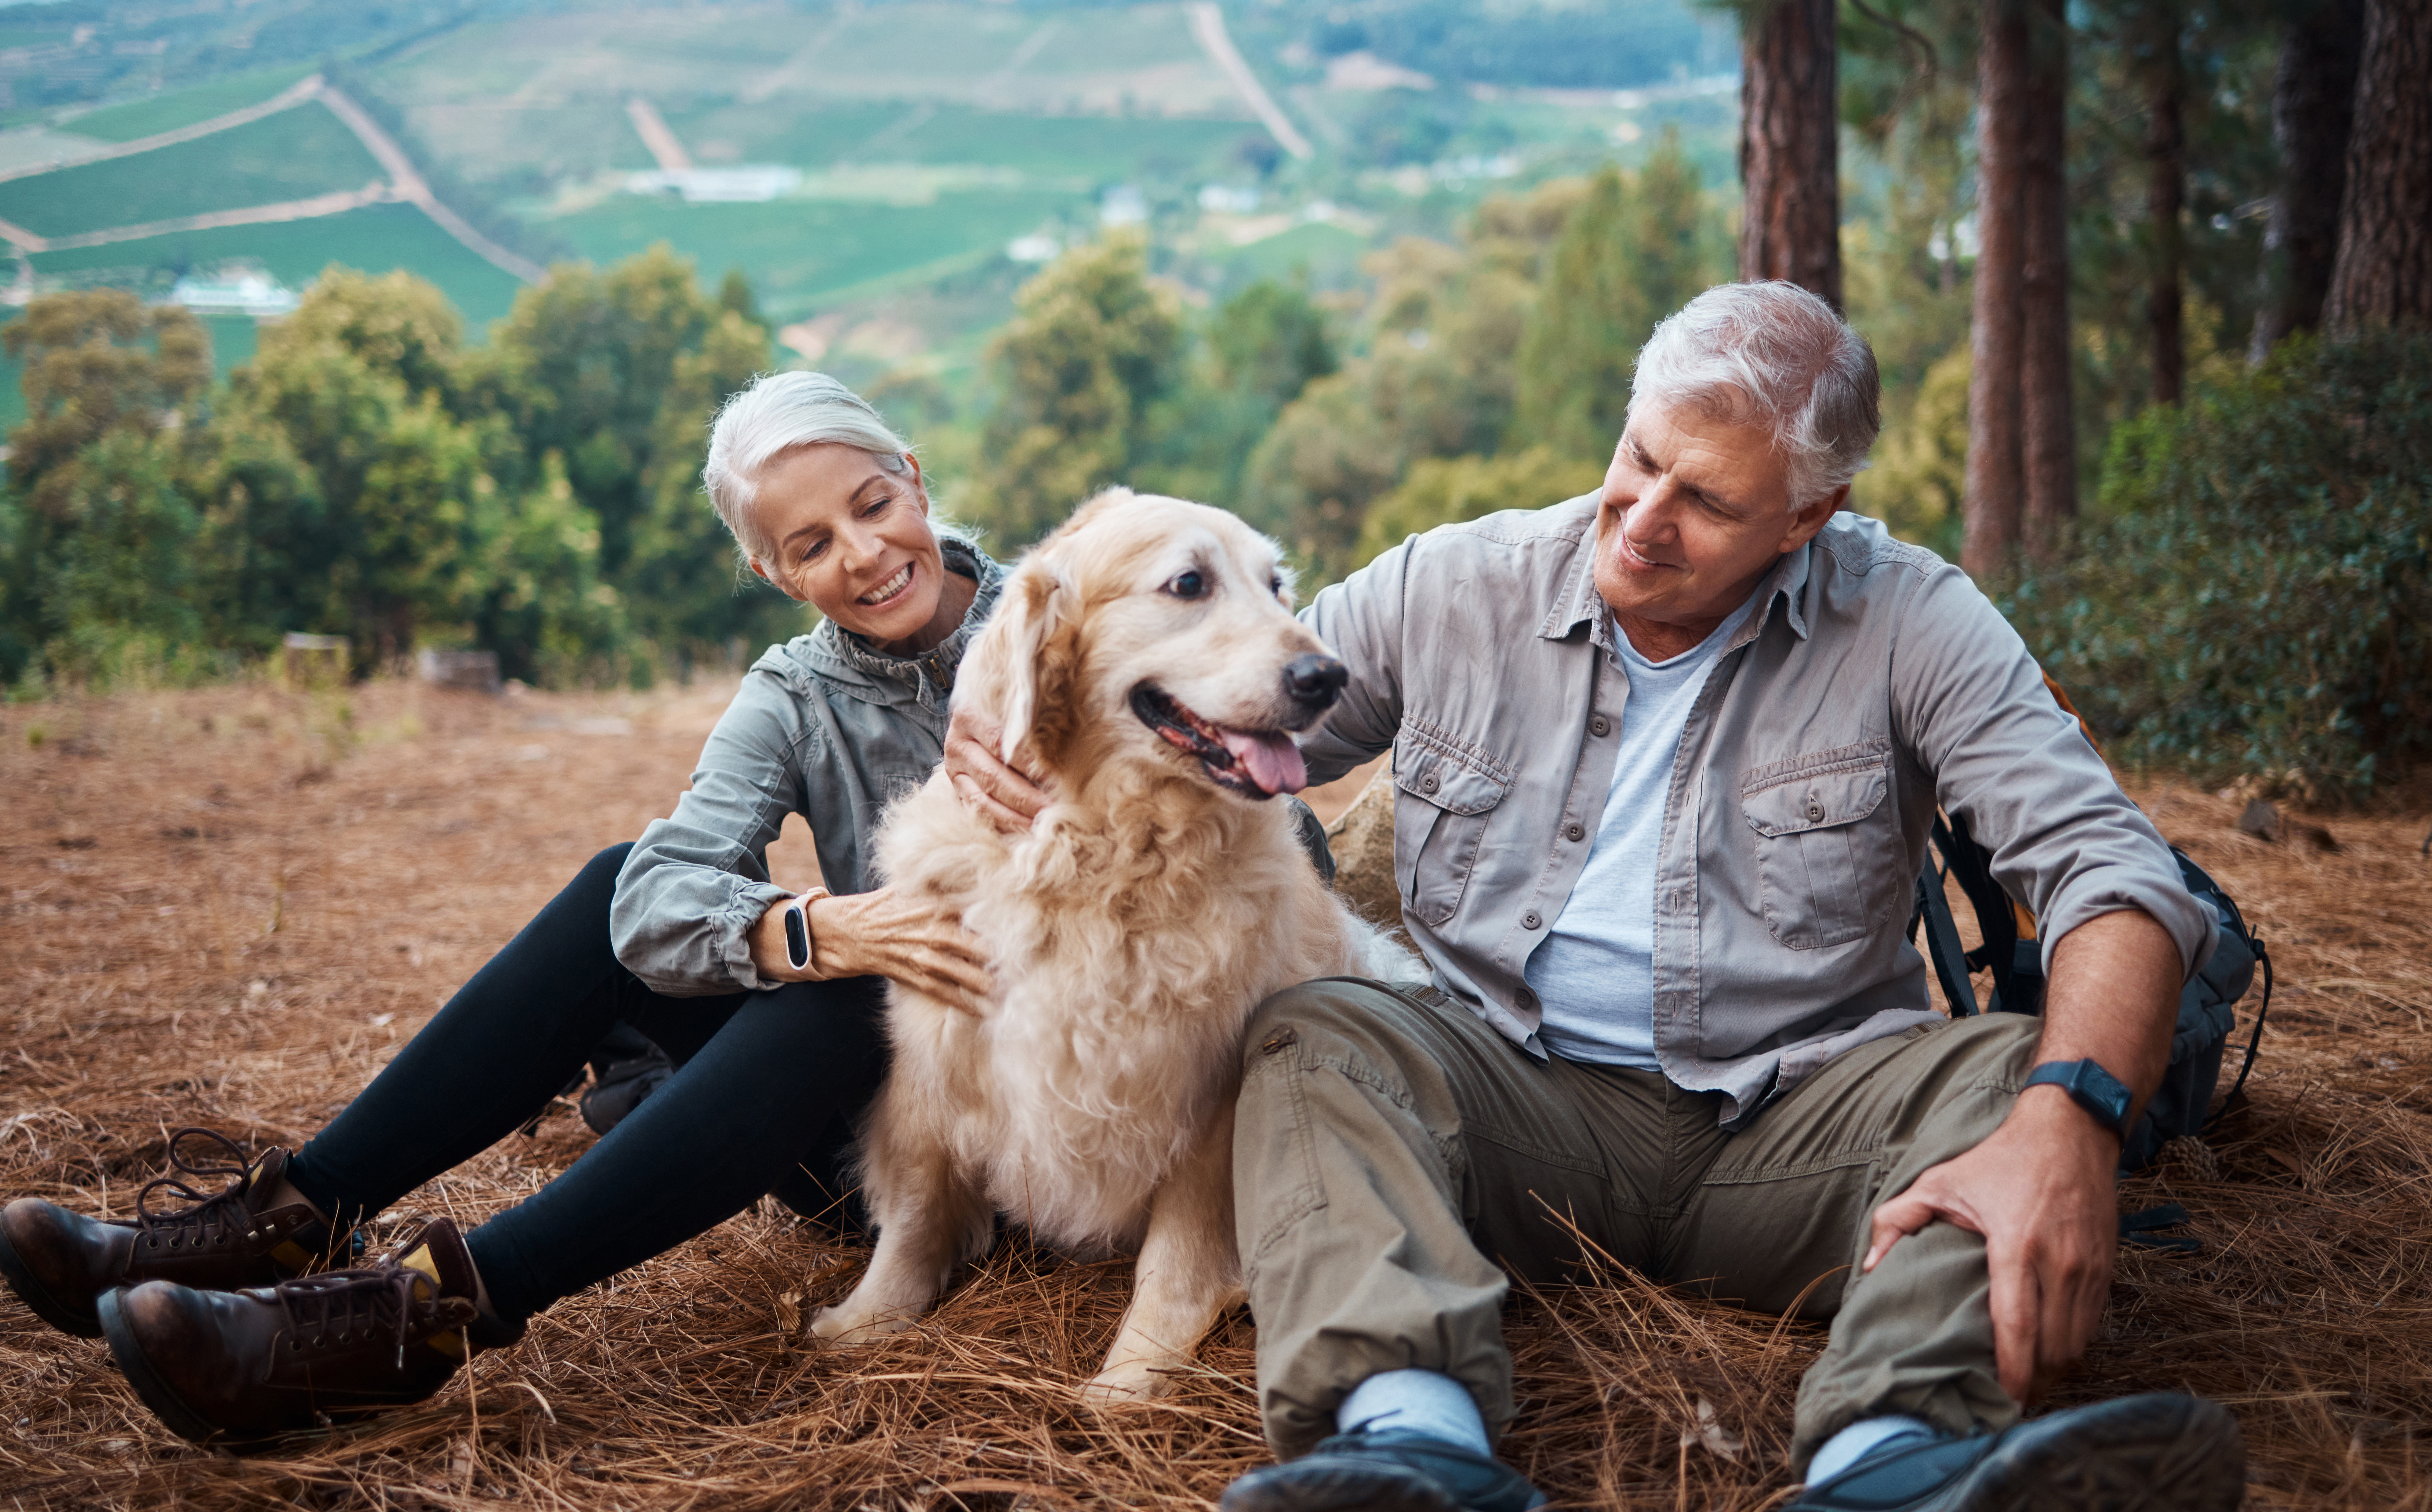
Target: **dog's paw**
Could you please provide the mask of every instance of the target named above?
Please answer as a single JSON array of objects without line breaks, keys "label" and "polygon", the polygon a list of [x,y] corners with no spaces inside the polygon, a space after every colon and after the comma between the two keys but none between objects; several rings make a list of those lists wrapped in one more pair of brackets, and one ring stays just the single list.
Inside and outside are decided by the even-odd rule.
[{"label": "dog's paw", "polygon": [[1085,1399],[1100,1405],[1112,1406],[1148,1403],[1170,1394],[1174,1388],[1173,1377],[1153,1369],[1146,1360],[1109,1366],[1083,1386],[1082,1394]]},{"label": "dog's paw", "polygon": [[811,1338],[822,1344],[842,1347],[870,1344],[911,1328],[913,1319],[907,1315],[891,1313],[871,1315],[843,1304],[821,1308],[812,1319],[807,1331]]}]

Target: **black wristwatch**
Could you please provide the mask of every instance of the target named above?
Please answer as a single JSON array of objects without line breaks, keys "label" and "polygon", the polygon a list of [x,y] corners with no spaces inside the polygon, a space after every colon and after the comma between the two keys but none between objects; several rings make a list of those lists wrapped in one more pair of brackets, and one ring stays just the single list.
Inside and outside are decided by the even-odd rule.
[{"label": "black wristwatch", "polygon": [[829,895],[825,888],[816,888],[798,899],[790,899],[783,905],[783,922],[789,964],[795,970],[806,970],[810,968],[815,953],[813,937],[807,915],[807,904]]},{"label": "black wristwatch", "polygon": [[2043,1084],[2060,1085],[2076,1102],[2124,1142],[2129,1132],[2129,1116],[2134,1099],[2130,1090],[2093,1059],[2082,1059],[2077,1061],[2046,1063],[2034,1068],[2021,1088]]}]

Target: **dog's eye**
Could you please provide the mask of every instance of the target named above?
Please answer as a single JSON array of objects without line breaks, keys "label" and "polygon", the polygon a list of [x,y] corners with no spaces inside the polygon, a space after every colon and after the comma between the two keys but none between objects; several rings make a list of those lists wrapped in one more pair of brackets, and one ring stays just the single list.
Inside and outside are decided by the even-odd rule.
[{"label": "dog's eye", "polygon": [[1208,589],[1204,574],[1194,569],[1179,574],[1165,585],[1164,592],[1182,599],[1194,599],[1203,596]]},{"label": "dog's eye", "polygon": [[1282,596],[1284,590],[1284,582],[1279,575],[1272,575],[1270,581],[1271,594],[1278,597]]}]

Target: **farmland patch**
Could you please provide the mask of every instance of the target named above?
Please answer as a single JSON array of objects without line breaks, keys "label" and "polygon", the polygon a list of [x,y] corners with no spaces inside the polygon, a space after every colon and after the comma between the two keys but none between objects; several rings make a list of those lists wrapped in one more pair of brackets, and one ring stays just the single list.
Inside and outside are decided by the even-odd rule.
[{"label": "farmland patch", "polygon": [[728,266],[742,266],[771,316],[787,317],[882,279],[914,280],[993,256],[1006,243],[1073,202],[1071,196],[1026,191],[979,191],[940,195],[933,204],[891,205],[794,199],[753,204],[684,205],[652,198],[621,195],[550,223],[589,259],[604,264],[663,241],[698,260],[705,277],[714,278]]},{"label": "farmland patch", "polygon": [[188,126],[266,101],[314,71],[309,64],[251,72],[81,114],[65,123],[67,130],[110,143],[125,143]]},{"label": "farmland patch", "polygon": [[377,274],[402,267],[438,285],[466,317],[468,338],[479,340],[488,322],[504,314],[520,284],[459,244],[414,205],[381,204],[327,217],[275,224],[214,228],[35,256],[39,273],[57,274],[123,270],[130,282],[148,275],[242,259],[255,260],[287,287],[301,291],[331,261]]},{"label": "farmland patch", "polygon": [[325,109],[308,103],[222,132],[136,155],[0,183],[0,216],[43,236],[60,236],[296,199],[362,186],[383,176],[379,165],[348,129]]}]

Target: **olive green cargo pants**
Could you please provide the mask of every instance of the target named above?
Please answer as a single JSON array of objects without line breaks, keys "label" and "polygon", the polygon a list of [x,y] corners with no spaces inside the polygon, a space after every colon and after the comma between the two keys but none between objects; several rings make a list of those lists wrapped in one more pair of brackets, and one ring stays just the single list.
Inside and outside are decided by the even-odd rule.
[{"label": "olive green cargo pants", "polygon": [[1547,1211],[1564,1214],[1603,1251],[1658,1281],[1688,1285],[1760,1312],[1832,1320],[1830,1344],[1800,1386],[1794,1456],[1799,1467],[1836,1430],[1864,1416],[1901,1412],[1955,1433],[2007,1427],[2018,1411],[1998,1384],[1983,1238],[1944,1222],[1901,1240],[1871,1274],[1859,1274],[1873,1209],[1929,1168],[1979,1144],[2006,1116],[2033,1062],[2039,1021],[2005,1014],[1921,1027],[1838,1056],[1734,1134],[1718,1128],[1719,1095],[1683,1091],[1654,1072],[1534,1058],[1431,990],[1412,998],[1370,982],[1330,978],[1292,988],[1264,1003],[1250,1027],[1235,1136],[1238,1237],[1258,1332],[1258,1382],[1267,1436],[1279,1456],[1298,1455],[1332,1430],[1336,1404],[1368,1374],[1405,1367],[1441,1370],[1465,1383],[1495,1434],[1515,1415],[1511,1363],[1499,1328],[1508,1275],[1558,1284],[1578,1268],[1579,1243]]}]

